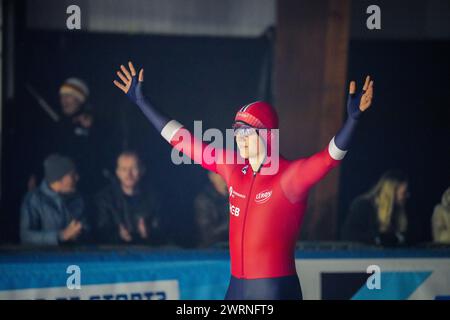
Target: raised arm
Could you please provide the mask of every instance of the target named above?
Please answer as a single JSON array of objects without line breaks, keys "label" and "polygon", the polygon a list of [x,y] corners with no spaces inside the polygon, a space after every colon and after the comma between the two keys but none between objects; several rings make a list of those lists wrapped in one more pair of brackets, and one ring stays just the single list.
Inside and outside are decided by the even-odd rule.
[{"label": "raised arm", "polygon": [[371,106],[373,95],[373,82],[368,75],[364,84],[363,89],[360,93],[356,93],[356,83],[353,81],[350,82],[348,99],[347,100],[347,118],[345,123],[333,139],[334,145],[338,150],[331,155],[336,157],[336,160],[340,160],[344,157],[350,146],[353,134],[360,118],[363,112],[367,110]]},{"label": "raised arm", "polygon": [[[186,155],[197,163],[201,164],[205,169],[219,173],[227,180],[229,168],[225,166],[217,166],[217,158],[212,159],[205,159],[205,154],[213,153],[214,157],[218,157],[219,150],[215,150],[207,153],[204,152],[207,145],[193,135],[177,121],[169,118],[153,106],[144,95],[142,91],[142,86],[144,79],[144,70],[140,69],[138,75],[132,63],[128,61],[128,70],[125,66],[121,65],[117,75],[121,81],[115,80],[112,83],[126,94],[129,99],[139,107],[149,121],[154,127],[163,137],[167,141],[175,148]],[[219,153],[224,157],[224,152]]]},{"label": "raised arm", "polygon": [[285,192],[292,201],[296,201],[303,195],[305,195],[310,188],[319,181],[332,169],[337,166],[344,157],[350,147],[353,136],[359,120],[363,112],[367,110],[371,104],[373,96],[373,83],[367,75],[363,89],[360,93],[356,93],[356,84],[352,80],[349,87],[349,93],[347,103],[347,118],[343,126],[331,140],[327,147],[319,152],[307,158],[296,160],[286,172],[282,179],[282,185]]},{"label": "raised arm", "polygon": [[[120,70],[116,72],[117,76],[122,80],[122,83],[117,80],[112,81],[116,86],[125,93],[130,100],[138,106],[150,122],[159,133],[163,134],[163,130],[165,127],[167,132],[167,125],[171,122],[176,122],[175,120],[171,120],[161,112],[154,107],[144,96],[142,90],[142,86],[144,79],[144,70],[140,68],[138,78],[132,62],[128,62],[129,71],[125,66],[121,65]],[[179,123],[176,127],[180,128],[182,127]],[[169,137],[162,136],[170,141]]]}]

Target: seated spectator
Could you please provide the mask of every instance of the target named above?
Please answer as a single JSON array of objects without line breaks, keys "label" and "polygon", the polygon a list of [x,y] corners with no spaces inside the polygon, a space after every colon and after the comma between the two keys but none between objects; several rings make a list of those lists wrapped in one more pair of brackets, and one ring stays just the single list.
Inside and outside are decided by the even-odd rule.
[{"label": "seated spectator", "polygon": [[159,214],[159,207],[154,192],[149,188],[144,188],[140,182],[145,170],[136,152],[126,151],[121,153],[117,159],[116,170],[116,178],[112,177],[110,185],[101,191],[96,197],[95,201],[97,208],[97,224],[99,241],[106,244],[123,244],[127,243],[140,244],[161,244],[162,237]]},{"label": "seated spectator", "polygon": [[208,176],[210,183],[204,189],[194,200],[195,220],[199,232],[198,235],[198,247],[207,247],[219,242],[226,242],[228,239],[228,221],[229,209],[227,185],[220,175],[210,172],[209,171]]},{"label": "seated spectator", "polygon": [[432,227],[433,241],[437,243],[450,244],[450,187],[443,194],[441,203],[435,206],[434,211],[432,217]]},{"label": "seated spectator", "polygon": [[368,192],[360,196],[354,200],[350,207],[350,211],[344,224],[342,232],[342,240],[362,242],[370,244],[383,245],[397,245],[405,242],[405,235],[407,228],[407,217],[405,207],[408,194],[408,184],[406,176],[399,172],[387,172],[381,178],[377,184]]},{"label": "seated spectator", "polygon": [[56,154],[52,154],[45,159],[44,164],[44,172],[45,176],[40,186],[27,194],[22,204],[21,212],[20,233],[22,243],[26,244],[45,245],[51,245],[55,246],[64,243],[79,241],[82,234],[88,231],[84,213],[85,207],[84,201],[76,191],[76,187],[78,178],[74,163],[69,158]]}]

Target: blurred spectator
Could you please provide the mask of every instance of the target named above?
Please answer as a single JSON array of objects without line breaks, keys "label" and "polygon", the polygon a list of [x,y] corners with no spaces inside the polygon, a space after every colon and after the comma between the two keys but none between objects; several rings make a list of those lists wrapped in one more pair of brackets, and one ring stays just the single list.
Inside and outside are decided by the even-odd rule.
[{"label": "blurred spectator", "polygon": [[405,235],[408,225],[407,217],[405,208],[408,195],[408,184],[406,176],[399,172],[392,171],[384,174],[375,186],[371,190],[355,199],[350,207],[350,211],[344,224],[342,232],[342,240],[363,242],[371,244],[390,246],[405,243]]},{"label": "blurred spectator", "polygon": [[207,247],[219,242],[224,242],[228,240],[228,219],[229,211],[228,192],[226,183],[221,177],[221,176],[212,172],[208,172],[208,177],[210,182],[201,193],[197,195],[194,201],[195,219],[198,231],[198,243],[199,247]]},{"label": "blurred spectator", "polygon": [[69,78],[61,85],[59,93],[62,116],[53,135],[54,150],[71,157],[77,164],[78,171],[82,177],[90,177],[80,181],[80,190],[90,195],[98,191],[104,183],[102,171],[109,164],[108,161],[112,161],[112,148],[111,144],[113,140],[111,136],[106,137],[106,131],[104,126],[94,114],[92,107],[87,103],[89,96],[89,89],[85,83],[81,80],[76,78]]},{"label": "blurred spectator", "polygon": [[87,231],[87,225],[84,214],[85,208],[85,204],[81,196],[76,192],[76,188],[78,177],[74,164],[71,159],[57,154],[52,154],[45,159],[44,166],[45,177],[39,187],[27,194],[22,204],[21,213],[20,234],[22,243],[26,244],[45,245],[56,245],[66,242],[73,242],[80,239],[80,236]]},{"label": "blurred spectator", "polygon": [[111,183],[97,195],[95,200],[98,212],[97,223],[99,239],[102,243],[115,244],[125,243],[158,244],[162,244],[162,237],[159,212],[159,205],[156,199],[155,193],[149,187],[145,188],[140,183],[145,170],[137,154],[130,151],[126,151],[121,153],[117,159],[116,175],[117,179],[111,176]]},{"label": "blurred spectator", "polygon": [[434,211],[432,217],[432,226],[433,242],[439,243],[450,244],[450,187],[443,194],[441,203],[435,206]]}]

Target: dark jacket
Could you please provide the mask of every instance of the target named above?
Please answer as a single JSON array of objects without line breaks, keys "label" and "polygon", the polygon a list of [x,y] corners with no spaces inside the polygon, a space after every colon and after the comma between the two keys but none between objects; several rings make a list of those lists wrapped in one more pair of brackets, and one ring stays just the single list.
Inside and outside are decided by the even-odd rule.
[{"label": "dark jacket", "polygon": [[[161,229],[160,206],[154,191],[150,188],[141,189],[132,197],[126,196],[121,189],[119,183],[116,182],[109,185],[96,195],[95,199],[95,203],[97,211],[97,241],[107,244],[121,244],[126,243],[120,238],[119,229],[119,224],[122,224],[130,233],[133,239],[133,243],[141,243],[158,245],[163,242],[163,235]],[[140,217],[144,218],[145,223],[149,239],[141,239],[137,229],[138,221]]]},{"label": "dark jacket", "polygon": [[92,127],[88,129],[73,123],[73,117],[68,118],[63,116],[60,122],[55,126],[52,140],[53,146],[53,152],[57,152],[71,158],[75,163],[81,179],[78,184],[79,189],[86,195],[91,197],[101,189],[105,185],[106,181],[102,174],[103,170],[113,165],[113,159],[115,159],[115,155],[118,151],[117,146],[118,144],[114,132],[107,127],[99,119],[95,117]]},{"label": "dark jacket", "polygon": [[342,229],[341,236],[342,240],[349,241],[361,242],[369,244],[383,245],[385,246],[402,244],[405,240],[404,235],[399,232],[398,233],[395,215],[392,218],[390,229],[385,232],[380,232],[378,218],[375,204],[370,199],[363,197],[357,197],[352,203],[347,217]]},{"label": "dark jacket", "polygon": [[84,214],[85,208],[85,203],[83,199],[80,195],[76,194],[69,196],[63,196],[51,190],[47,183],[43,181],[40,186],[26,195],[22,203],[21,210],[20,232],[21,242],[26,244],[47,245],[59,245],[59,233],[74,219],[82,222],[86,231],[88,228]]},{"label": "dark jacket", "polygon": [[228,224],[229,206],[228,197],[223,195],[216,191],[213,187],[209,185],[195,198],[194,202],[195,216],[195,220],[198,232],[198,245],[201,247],[207,247],[218,242],[224,242],[228,240]]}]

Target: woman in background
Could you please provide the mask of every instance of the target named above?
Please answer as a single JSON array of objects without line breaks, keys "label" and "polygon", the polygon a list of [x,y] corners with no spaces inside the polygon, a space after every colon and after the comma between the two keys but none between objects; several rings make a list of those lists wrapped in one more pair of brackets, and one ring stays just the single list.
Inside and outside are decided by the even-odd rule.
[{"label": "woman in background", "polygon": [[408,225],[406,211],[405,207],[408,196],[408,184],[406,176],[402,172],[390,171],[385,173],[371,190],[355,199],[350,206],[350,210],[342,230],[342,239],[348,241],[353,241],[379,245],[396,245],[405,243],[405,235]]},{"label": "woman in background", "polygon": [[450,187],[443,193],[441,203],[435,206],[432,218],[432,226],[433,242],[439,243],[450,244]]}]

